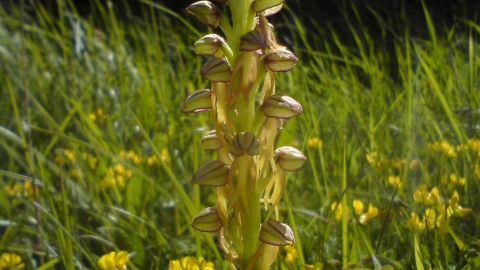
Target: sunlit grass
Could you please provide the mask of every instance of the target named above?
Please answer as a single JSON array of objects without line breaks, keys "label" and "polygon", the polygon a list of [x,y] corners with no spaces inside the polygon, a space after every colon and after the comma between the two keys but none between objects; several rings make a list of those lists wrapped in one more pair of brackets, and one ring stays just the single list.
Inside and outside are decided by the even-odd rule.
[{"label": "sunlit grass", "polygon": [[[185,117],[179,108],[188,94],[208,85],[197,73],[203,61],[192,52],[192,44],[201,36],[187,20],[181,21],[160,7],[144,4],[141,16],[118,21],[114,7],[99,7],[89,18],[81,18],[65,4],[58,19],[40,6],[22,21],[16,3],[7,11],[0,6],[0,248],[1,254],[19,254],[21,262],[13,255],[1,255],[25,264],[25,269],[94,268],[103,255],[123,251],[129,252],[128,269],[165,269],[188,256],[214,263],[218,270],[225,267],[212,235],[196,232],[190,225],[191,218],[201,209],[212,204],[214,194],[191,183],[191,176],[198,166],[212,157],[199,148],[201,135],[208,131],[206,117]],[[312,40],[299,22],[295,23],[294,50],[301,58],[301,63],[290,73],[279,78],[276,88],[303,103],[304,115],[286,123],[277,142],[278,147],[294,141],[307,156],[309,165],[288,179],[285,199],[280,206],[282,216],[290,224],[296,235],[295,251],[282,249],[276,266],[280,269],[303,269],[305,264],[337,267],[349,265],[368,268],[390,264],[399,269],[447,268],[455,265],[475,268],[480,265],[477,229],[480,156],[479,42],[480,25],[464,21],[467,32],[437,29],[426,15],[430,36],[428,40],[412,38],[407,31],[395,40],[392,52],[380,47],[356,19],[350,18],[352,44],[341,42],[334,30],[322,25],[317,31],[323,33]]]}]

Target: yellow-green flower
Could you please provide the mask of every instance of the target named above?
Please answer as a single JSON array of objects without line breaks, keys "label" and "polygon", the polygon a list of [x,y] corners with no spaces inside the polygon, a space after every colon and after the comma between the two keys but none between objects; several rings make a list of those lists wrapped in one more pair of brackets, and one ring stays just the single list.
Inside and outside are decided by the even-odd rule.
[{"label": "yellow-green flower", "polygon": [[354,200],[352,204],[353,204],[354,212],[356,216],[358,216],[362,214],[364,210],[364,205],[362,201],[358,200]]},{"label": "yellow-green flower", "polygon": [[288,264],[292,264],[294,260],[298,257],[297,252],[297,251],[292,244],[292,246],[288,245],[284,247],[286,252],[285,258],[285,262]]},{"label": "yellow-green flower", "polygon": [[452,158],[456,157],[456,151],[454,146],[445,141],[440,141],[436,142],[428,144],[429,149],[430,149],[435,152],[438,152],[443,154],[447,157]]},{"label": "yellow-green flower", "polygon": [[121,150],[119,154],[119,157],[129,160],[134,164],[137,165],[141,163],[141,157],[140,157],[132,150],[128,151],[128,152],[124,150]]},{"label": "yellow-green flower", "polygon": [[14,253],[3,253],[0,258],[0,270],[7,270],[22,269],[26,266],[25,265],[22,261],[20,256]]},{"label": "yellow-green flower", "polygon": [[391,166],[396,169],[403,169],[406,164],[406,160],[405,159],[401,159],[397,158],[398,159],[392,159],[391,162]]},{"label": "yellow-green flower", "polygon": [[25,181],[27,182],[21,183],[18,182],[12,185],[6,185],[4,189],[7,194],[12,197],[21,197],[19,196],[28,197],[32,197],[34,193],[34,191],[37,195],[39,193],[39,189],[37,188],[34,189],[31,182],[29,181]]},{"label": "yellow-green flower", "polygon": [[127,269],[126,265],[129,259],[128,254],[126,251],[121,251],[117,253],[111,252],[108,254],[102,256],[98,261],[98,265],[101,269],[106,270],[120,270]]},{"label": "yellow-green flower", "polygon": [[198,260],[196,258],[187,256],[179,260],[173,260],[169,262],[168,270],[214,270],[214,264],[211,262],[207,262],[203,257],[199,257]]},{"label": "yellow-green flower", "polygon": [[433,204],[437,205],[440,201],[440,196],[437,188],[435,187],[430,191],[432,192],[428,192],[426,185],[421,185],[415,192],[413,197],[416,202],[419,203],[427,205],[431,205]]},{"label": "yellow-green flower", "polygon": [[322,140],[321,140],[316,137],[313,138],[308,140],[307,143],[308,147],[314,149],[321,148],[323,147],[323,143]]},{"label": "yellow-green flower", "polygon": [[369,203],[368,210],[366,213],[360,215],[359,220],[359,221],[362,225],[366,225],[370,224],[371,220],[376,217],[378,216],[378,208],[373,206],[371,203]]},{"label": "yellow-green flower", "polygon": [[126,169],[124,165],[119,164],[109,168],[109,173],[103,178],[101,183],[100,183],[102,187],[116,186],[122,189],[125,185],[127,180],[131,178],[133,174],[131,170]]},{"label": "yellow-green flower", "polygon": [[387,180],[387,186],[392,186],[394,187],[398,185],[398,189],[401,189],[403,185],[399,176],[389,176]]},{"label": "yellow-green flower", "polygon": [[[332,211],[336,209],[334,216],[335,220],[340,221],[342,220],[343,213],[342,204],[338,204],[338,208],[336,208],[337,206],[337,202],[334,202],[331,207]],[[349,212],[349,207],[347,205],[346,213],[347,211],[347,216]]]},{"label": "yellow-green flower", "polygon": [[426,209],[424,218],[427,230],[432,230],[435,228],[436,214],[434,210],[432,209]]},{"label": "yellow-green flower", "polygon": [[407,226],[410,230],[414,230],[418,232],[423,232],[425,228],[425,221],[420,221],[420,219],[416,213],[411,213],[411,217],[410,220],[407,221]]}]

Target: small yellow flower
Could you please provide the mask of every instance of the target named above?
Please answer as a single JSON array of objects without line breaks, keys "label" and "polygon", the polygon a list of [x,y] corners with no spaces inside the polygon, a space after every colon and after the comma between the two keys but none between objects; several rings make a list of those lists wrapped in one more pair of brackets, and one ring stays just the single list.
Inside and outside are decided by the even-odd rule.
[{"label": "small yellow flower", "polygon": [[82,156],[83,159],[87,161],[88,164],[90,169],[95,169],[96,165],[98,161],[99,160],[92,155],[91,154],[83,153]]},{"label": "small yellow flower", "polygon": [[453,214],[462,217],[464,217],[468,215],[472,212],[472,209],[470,208],[464,208],[458,204],[458,203],[460,199],[458,194],[456,190],[449,201],[450,207],[450,208]]},{"label": "small yellow flower", "polygon": [[427,230],[433,230],[435,227],[435,222],[436,214],[434,210],[432,209],[426,209],[424,218]]},{"label": "small yellow flower", "polygon": [[297,252],[297,251],[292,244],[292,246],[287,245],[289,246],[285,246],[286,254],[285,258],[285,262],[288,264],[292,264],[294,260],[298,257]]},{"label": "small yellow flower", "polygon": [[406,160],[404,159],[400,159],[396,158],[398,159],[392,159],[391,162],[391,166],[396,169],[403,169],[406,164]]},{"label": "small yellow flower", "polygon": [[364,210],[364,205],[362,201],[358,200],[354,200],[353,203],[354,212],[356,216],[358,216],[362,214]]},{"label": "small yellow flower", "polygon": [[33,197],[34,192],[39,193],[39,189],[37,186],[34,191],[34,189],[31,182],[27,181],[28,182],[20,183],[18,182],[12,185],[6,185],[4,189],[7,194],[11,197],[21,197],[19,196],[28,197]]},{"label": "small yellow flower", "polygon": [[[340,221],[342,220],[343,214],[342,203],[338,204],[338,207],[335,212],[334,215],[335,220]],[[331,207],[332,211],[337,207],[337,203],[335,202],[334,202]],[[348,216],[349,209],[348,206],[346,210]]]},{"label": "small yellow flower", "polygon": [[116,186],[120,188],[124,188],[126,180],[130,179],[131,178],[133,174],[131,170],[126,169],[124,165],[119,164],[109,168],[109,173],[102,179],[101,186],[105,187],[110,186]]},{"label": "small yellow flower", "polygon": [[3,253],[0,258],[0,270],[7,270],[22,269],[26,266],[25,265],[22,261],[20,256],[14,253]]},{"label": "small yellow flower", "polygon": [[413,197],[416,202],[419,203],[427,205],[438,204],[441,200],[437,187],[435,187],[430,191],[432,192],[428,192],[426,185],[421,185],[415,192]]},{"label": "small yellow flower", "polygon": [[313,138],[308,140],[307,143],[308,147],[314,149],[318,149],[323,147],[323,143],[322,140],[320,140],[316,137]]},{"label": "small yellow flower", "polygon": [[159,161],[157,157],[155,156],[150,156],[152,157],[148,157],[147,162],[148,166],[152,166],[156,164],[159,164]]},{"label": "small yellow flower", "polygon": [[428,146],[432,151],[441,153],[447,157],[452,158],[456,157],[456,151],[454,146],[445,141],[438,141],[440,142],[436,142],[428,144]]},{"label": "small yellow flower", "polygon": [[192,257],[185,257],[179,260],[173,260],[169,262],[168,270],[214,270],[214,264],[211,262],[207,262],[203,257],[199,257],[198,261],[196,258]]},{"label": "small yellow flower", "polygon": [[164,148],[165,149],[162,149],[161,153],[162,157],[161,155],[162,160],[168,163],[169,163],[171,159],[169,153],[168,154],[168,149]]},{"label": "small yellow flower", "polygon": [[370,202],[369,204],[367,213],[362,214],[359,218],[359,222],[363,225],[367,225],[370,224],[371,220],[376,217],[378,216],[378,208],[373,206]]},{"label": "small yellow flower", "polygon": [[377,159],[378,159],[378,155],[379,156],[377,152],[371,152],[373,153],[368,153],[366,156],[367,161],[372,165],[374,165],[375,164]]},{"label": "small yellow flower", "polygon": [[117,253],[111,252],[108,254],[102,256],[98,261],[98,265],[101,269],[106,270],[122,270],[127,269],[126,265],[129,259],[128,254],[126,251],[121,251]]},{"label": "small yellow flower", "polygon": [[387,186],[392,186],[394,187],[398,185],[399,190],[402,186],[403,185],[399,176],[389,176],[387,180]]},{"label": "small yellow flower", "polygon": [[410,230],[414,230],[418,232],[423,232],[425,228],[425,221],[420,221],[420,219],[416,213],[411,213],[411,217],[410,220],[407,221],[407,226]]}]

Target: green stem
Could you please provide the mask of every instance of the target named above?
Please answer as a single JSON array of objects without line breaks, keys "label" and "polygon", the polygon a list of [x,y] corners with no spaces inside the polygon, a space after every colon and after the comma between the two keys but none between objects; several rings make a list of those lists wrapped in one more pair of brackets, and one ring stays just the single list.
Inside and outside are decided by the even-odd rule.
[{"label": "green stem", "polygon": [[260,194],[255,191],[254,179],[251,178],[249,174],[252,164],[250,156],[245,155],[243,156],[237,157],[239,162],[238,177],[238,182],[244,181],[244,185],[239,184],[239,187],[243,185],[244,189],[242,192],[240,200],[239,198],[239,203],[241,211],[242,222],[243,258],[239,258],[242,266],[246,267],[257,249],[259,244],[260,214]]}]

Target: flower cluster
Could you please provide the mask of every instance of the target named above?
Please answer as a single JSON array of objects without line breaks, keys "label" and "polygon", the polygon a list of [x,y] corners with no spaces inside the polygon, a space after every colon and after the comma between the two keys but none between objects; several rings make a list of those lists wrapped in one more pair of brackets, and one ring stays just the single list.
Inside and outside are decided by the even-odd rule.
[{"label": "flower cluster", "polygon": [[33,188],[31,181],[27,181],[22,183],[20,182],[16,182],[12,184],[6,185],[4,188],[5,192],[11,197],[33,197],[34,193],[38,195],[39,189],[38,187]]},{"label": "flower cluster", "polygon": [[126,266],[129,259],[128,252],[124,251],[121,251],[117,253],[115,252],[110,252],[109,254],[103,255],[98,261],[98,267],[104,270],[124,270],[128,268]]},{"label": "flower cluster", "polygon": [[133,174],[131,170],[125,168],[125,166],[121,164],[118,164],[113,166],[108,169],[108,173],[102,180],[100,184],[103,187],[115,186],[119,188],[124,188],[127,180],[131,178]]},{"label": "flower cluster", "polygon": [[456,150],[455,147],[446,141],[436,141],[438,142],[429,143],[428,145],[429,149],[430,149],[435,152],[440,153],[444,155],[449,158],[453,158],[457,156]]},{"label": "flower cluster", "polygon": [[414,169],[418,167],[418,160],[413,160],[409,163],[407,163],[407,160],[402,158],[395,158],[389,159],[385,157],[380,155],[378,152],[374,151],[366,154],[366,158],[371,167],[376,169],[383,170],[390,168],[398,170],[403,170],[407,165],[410,169]]},{"label": "flower cluster", "polygon": [[416,202],[427,207],[424,212],[422,219],[415,213],[411,213],[411,216],[407,223],[408,228],[422,233],[425,230],[432,230],[437,228],[440,233],[445,233],[445,227],[448,223],[451,216],[465,217],[471,213],[473,209],[467,208],[463,208],[459,203],[460,198],[458,192],[454,191],[449,201],[446,201],[440,194],[437,187],[432,188],[430,192],[427,189],[426,185],[421,185],[415,192],[413,197]]},{"label": "flower cluster", "polygon": [[315,149],[319,149],[323,147],[323,143],[322,140],[321,140],[316,137],[313,138],[308,140],[307,142],[307,146],[310,148]]},{"label": "flower cluster", "polygon": [[[266,269],[275,261],[279,246],[292,245],[294,241],[293,233],[289,226],[278,221],[280,217],[277,207],[285,190],[285,172],[295,171],[301,168],[306,159],[302,153],[293,147],[285,146],[275,149],[275,139],[282,121],[300,115],[303,110],[300,104],[291,97],[276,93],[274,73],[291,71],[298,61],[294,54],[276,42],[272,25],[268,23],[267,17],[279,12],[283,6],[284,0],[257,0],[253,1],[216,1],[224,4],[230,9],[231,19],[218,7],[210,1],[198,1],[188,7],[187,11],[204,24],[212,28],[220,27],[224,35],[210,34],[199,39],[194,45],[194,53],[208,58],[200,71],[200,75],[211,83],[211,88],[196,90],[187,97],[181,109],[185,113],[209,112],[213,129],[202,138],[201,145],[204,150],[218,152],[217,159],[205,163],[199,167],[193,176],[193,183],[215,188],[216,198],[216,205],[203,209],[192,221],[193,228],[205,232],[216,232],[222,249],[232,268],[245,269]],[[266,208],[265,217],[262,218],[260,203]]]},{"label": "flower cluster", "polygon": [[0,270],[7,270],[24,269],[26,264],[22,263],[22,260],[20,256],[14,253],[3,253],[0,257]]},{"label": "flower cluster", "polygon": [[369,203],[367,212],[364,212],[364,205],[362,201],[358,200],[353,200],[353,205],[355,216],[359,217],[358,218],[358,222],[363,225],[369,225],[373,218],[377,217],[379,213],[378,208]]},{"label": "flower cluster", "polygon": [[69,149],[58,149],[54,161],[60,166],[69,170],[70,177],[77,178],[82,172],[79,167],[79,163],[84,163],[91,170],[95,169],[99,160],[91,154],[85,152],[80,155],[76,155],[73,150]]},{"label": "flower cluster", "polygon": [[182,259],[178,260],[174,260],[170,261],[168,266],[168,270],[214,270],[214,264],[211,262],[206,261],[202,256],[197,259],[193,257],[183,257]]}]

